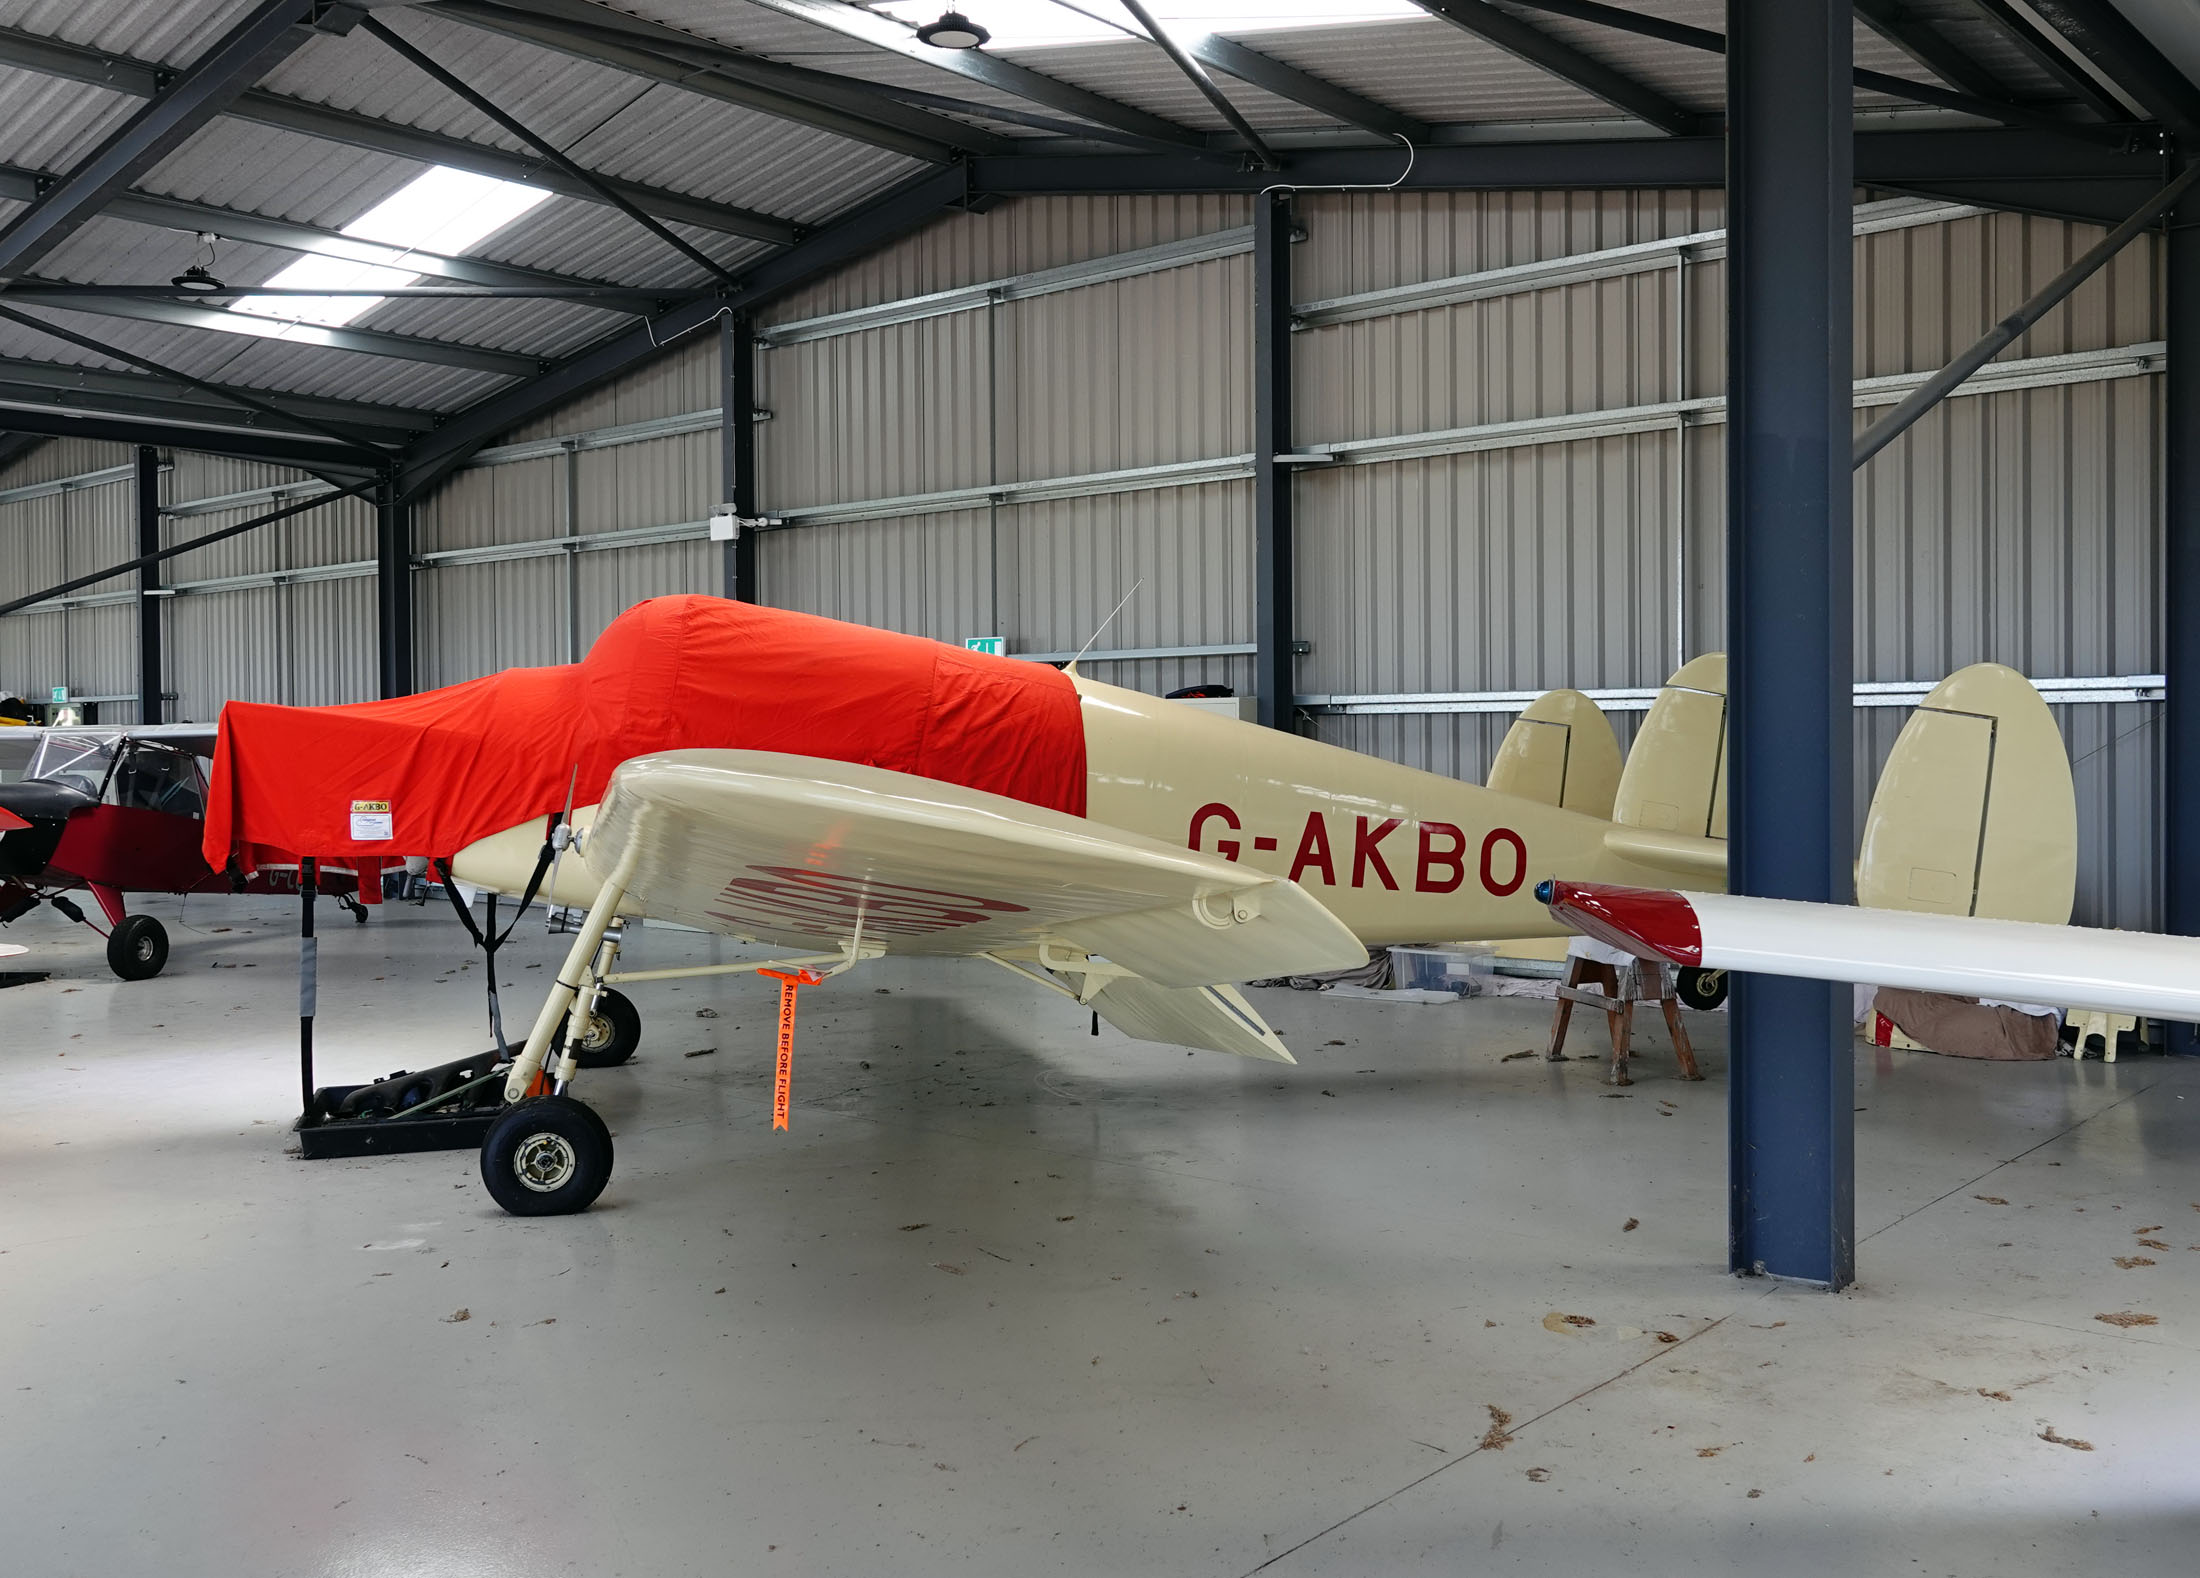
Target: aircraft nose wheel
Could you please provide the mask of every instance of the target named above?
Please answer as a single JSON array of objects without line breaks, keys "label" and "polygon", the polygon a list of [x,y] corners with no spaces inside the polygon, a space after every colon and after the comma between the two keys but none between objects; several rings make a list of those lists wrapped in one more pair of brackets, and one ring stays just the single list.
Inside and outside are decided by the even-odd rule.
[{"label": "aircraft nose wheel", "polygon": [[126,981],[149,979],[160,974],[168,959],[169,943],[165,929],[157,919],[148,915],[128,916],[109,933],[106,951],[109,965],[115,975]]},{"label": "aircraft nose wheel", "polygon": [[[606,988],[599,991],[582,1038],[575,1050],[575,1064],[582,1068],[603,1068],[619,1065],[631,1058],[638,1046],[641,1033],[641,1023],[638,1011],[627,997],[614,990]],[[552,1057],[562,1048],[563,1033],[562,1027],[552,1045]]]},{"label": "aircraft nose wheel", "polygon": [[1727,971],[1685,967],[1678,971],[1675,983],[1675,995],[1683,1006],[1700,1011],[1714,1011],[1724,1003],[1728,997],[1730,981]]},{"label": "aircraft nose wheel", "polygon": [[610,1180],[613,1152],[609,1131],[595,1111],[572,1097],[552,1095],[528,1099],[512,1106],[493,1125],[483,1143],[480,1165],[484,1183],[499,1205],[510,1214],[526,1216],[573,1214],[588,1209]]}]

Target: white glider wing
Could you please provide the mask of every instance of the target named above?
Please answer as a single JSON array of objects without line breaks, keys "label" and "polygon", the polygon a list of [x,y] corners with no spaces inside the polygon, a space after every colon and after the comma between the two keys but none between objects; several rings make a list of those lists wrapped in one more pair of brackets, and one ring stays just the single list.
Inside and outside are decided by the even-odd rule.
[{"label": "white glider wing", "polygon": [[[719,933],[826,951],[856,938],[894,953],[979,956],[1048,948],[1103,958],[1157,988],[1203,988],[1265,976],[1340,968],[1364,962],[1365,947],[1324,905],[1295,884],[1237,864],[996,795],[868,766],[764,752],[687,750],[635,758],[619,767],[582,849],[592,872],[626,891],[625,909]],[[1160,1005],[1175,996],[1140,1003],[1156,1024],[1174,1021]]]},{"label": "white glider wing", "polygon": [[1573,928],[1644,957],[1689,966],[1857,983],[2200,1022],[2200,938],[1711,894],[1554,882],[1538,890],[1555,917]]}]

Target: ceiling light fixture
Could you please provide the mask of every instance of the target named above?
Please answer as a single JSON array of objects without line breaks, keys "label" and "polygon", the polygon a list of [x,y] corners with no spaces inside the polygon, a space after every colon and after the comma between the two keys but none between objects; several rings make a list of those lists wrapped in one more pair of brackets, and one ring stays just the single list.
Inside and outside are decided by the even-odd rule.
[{"label": "ceiling light fixture", "polygon": [[201,232],[196,238],[203,255],[170,281],[177,290],[201,294],[211,294],[225,289],[224,283],[212,273],[209,266],[213,260],[216,237],[212,234]]},{"label": "ceiling light fixture", "polygon": [[916,37],[922,42],[935,48],[959,50],[975,49],[988,42],[991,35],[983,26],[970,20],[957,11],[945,11],[936,21],[916,29]]}]

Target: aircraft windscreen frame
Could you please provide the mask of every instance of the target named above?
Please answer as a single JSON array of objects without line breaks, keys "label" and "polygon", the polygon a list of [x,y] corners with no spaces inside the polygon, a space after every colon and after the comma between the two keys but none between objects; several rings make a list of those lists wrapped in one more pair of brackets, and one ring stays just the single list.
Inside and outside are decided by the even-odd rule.
[{"label": "aircraft windscreen frame", "polygon": [[[102,793],[124,736],[119,732],[47,734],[38,742],[23,778],[67,783],[95,796]],[[86,764],[96,757],[96,770],[87,771]]]}]

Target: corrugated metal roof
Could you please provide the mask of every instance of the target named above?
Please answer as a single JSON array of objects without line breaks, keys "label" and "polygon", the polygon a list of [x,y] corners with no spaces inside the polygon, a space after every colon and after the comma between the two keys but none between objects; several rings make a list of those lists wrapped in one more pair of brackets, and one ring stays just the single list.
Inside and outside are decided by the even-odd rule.
[{"label": "corrugated metal roof", "polygon": [[1427,19],[1334,29],[1308,29],[1241,35],[1247,46],[1429,122],[1611,119],[1616,112],[1591,95],[1448,23]]},{"label": "corrugated metal roof", "polygon": [[[413,8],[386,9],[382,19],[532,129],[604,175],[809,226],[825,225],[924,169],[920,160]],[[1432,124],[1626,122],[1598,98],[1456,27],[1431,18],[1233,33],[1250,49]],[[337,230],[419,173],[423,161],[229,117],[213,121],[139,180],[140,191]],[[61,321],[199,376],[333,396],[447,409],[508,384],[496,375],[351,352],[73,312]],[[987,109],[1067,116],[964,77],[941,63],[893,52],[743,0],[609,0],[609,8],[767,59],[948,96],[997,133],[1026,140],[1046,133],[985,118]],[[538,161],[535,151],[362,31],[309,41],[260,84],[263,91]],[[708,282],[702,269],[610,206],[558,195],[476,249],[484,258],[586,278],[679,289]],[[167,66],[186,66],[253,6],[247,0],[0,0],[0,25]],[[395,301],[363,314],[358,326],[556,359],[632,321],[609,310],[553,300]],[[0,66],[0,162],[43,170],[68,169],[143,102],[97,86]],[[1221,132],[1226,123],[1156,46],[1129,37],[1086,45],[996,51],[1026,68],[1196,131]],[[1716,111],[1724,94],[1722,57],[1497,0],[1510,13],[1696,111]],[[100,284],[162,281],[194,258],[189,233],[100,218],[45,258],[40,272]],[[2022,98],[2061,101],[2068,91],[1966,0],[1913,0],[1907,10]],[[1216,72],[1222,91],[1258,128],[1275,133],[1336,129],[1334,118]],[[263,281],[295,256],[277,247],[222,241],[215,272],[235,282]],[[1923,82],[1933,74],[1894,43],[1859,25],[1854,38],[1858,65]],[[1633,11],[1717,32],[1724,30],[1725,0],[1626,0]],[[681,225],[678,233],[736,273],[772,252],[767,244]],[[10,328],[0,331],[0,352],[60,363],[93,361],[87,353]],[[1865,109],[1896,102],[1859,94]]]},{"label": "corrugated metal roof", "polygon": [[259,0],[198,0],[186,5],[173,0],[0,0],[0,25],[167,64],[182,65],[194,59],[253,8]]},{"label": "corrugated metal roof", "polygon": [[0,162],[41,171],[67,169],[99,145],[139,102],[120,93],[0,65],[0,156]]}]

